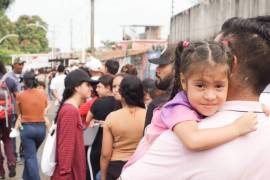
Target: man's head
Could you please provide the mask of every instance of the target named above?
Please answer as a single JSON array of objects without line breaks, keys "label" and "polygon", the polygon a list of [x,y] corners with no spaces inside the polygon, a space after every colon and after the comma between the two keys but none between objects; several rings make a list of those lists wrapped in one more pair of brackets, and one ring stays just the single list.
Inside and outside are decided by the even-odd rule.
[{"label": "man's head", "polygon": [[100,60],[93,57],[88,61],[86,62],[86,66],[89,70],[91,76],[97,76],[99,77],[103,75],[104,68]]},{"label": "man's head", "polygon": [[15,74],[21,74],[24,66],[25,61],[23,60],[19,57],[18,57],[14,59],[13,63],[12,67],[13,65],[13,70]]},{"label": "man's head", "polygon": [[64,65],[60,64],[57,69],[58,73],[64,73],[65,69]]},{"label": "man's head", "polygon": [[155,81],[157,88],[163,90],[167,90],[165,91],[171,90],[173,82],[174,74],[174,60],[175,48],[171,47],[168,47],[167,49],[162,52],[160,57],[155,59],[150,59],[149,62],[155,64],[159,66],[156,69],[156,81]]},{"label": "man's head", "polygon": [[107,73],[114,75],[118,72],[119,66],[119,62],[115,60],[110,60],[106,61],[105,65],[105,69]]},{"label": "man's head", "polygon": [[98,81],[100,82],[97,85],[96,90],[100,98],[101,97],[108,96],[112,95],[112,90],[113,76],[109,75],[104,75],[100,77]]},{"label": "man's head", "polygon": [[259,95],[263,90],[270,82],[270,67],[270,16],[260,16],[262,17],[249,18],[245,19],[236,17],[228,20],[223,24],[221,32],[222,36],[218,38],[218,40],[226,43],[229,49],[231,49],[232,53],[235,57],[235,60],[232,67],[232,77],[230,82],[231,92],[229,88],[229,93],[233,94],[237,93],[236,88],[241,89],[251,89],[255,95]]}]

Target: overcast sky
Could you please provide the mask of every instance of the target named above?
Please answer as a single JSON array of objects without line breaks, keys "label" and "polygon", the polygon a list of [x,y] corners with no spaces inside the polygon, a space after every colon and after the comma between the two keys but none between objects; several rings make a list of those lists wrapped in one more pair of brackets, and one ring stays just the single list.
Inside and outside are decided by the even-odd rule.
[{"label": "overcast sky", "polygon": [[[72,44],[73,48],[78,49],[89,47],[90,43],[90,0],[15,0],[15,1],[6,13],[14,22],[20,15],[38,15],[48,23],[49,31],[47,35],[51,45],[53,37],[53,31],[55,31],[55,46],[64,51],[68,51],[71,46],[70,35],[72,23]],[[121,41],[122,33],[121,25],[160,25],[164,27],[162,35],[165,39],[169,31],[169,25],[172,12],[172,0],[95,0],[95,42],[96,46],[99,46],[101,40],[108,40]],[[174,0],[174,14],[178,13],[192,6],[198,0]]]}]

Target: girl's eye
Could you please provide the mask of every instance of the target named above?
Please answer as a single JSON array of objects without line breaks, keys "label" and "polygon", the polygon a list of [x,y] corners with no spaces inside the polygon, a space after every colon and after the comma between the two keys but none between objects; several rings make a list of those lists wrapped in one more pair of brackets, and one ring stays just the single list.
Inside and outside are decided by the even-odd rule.
[{"label": "girl's eye", "polygon": [[224,88],[224,85],[216,85],[216,88],[219,89]]},{"label": "girl's eye", "polygon": [[196,87],[200,88],[204,88],[204,85],[202,84],[195,84]]}]

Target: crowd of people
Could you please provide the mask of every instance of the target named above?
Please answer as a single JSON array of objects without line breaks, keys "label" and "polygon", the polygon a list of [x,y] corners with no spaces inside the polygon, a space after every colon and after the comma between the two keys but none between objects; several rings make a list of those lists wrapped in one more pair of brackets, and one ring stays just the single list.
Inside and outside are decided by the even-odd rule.
[{"label": "crowd of people", "polygon": [[[40,180],[37,152],[44,140],[51,123],[57,123],[56,140],[56,165],[51,180],[112,180],[121,179],[125,180],[202,179],[235,179],[265,180],[270,178],[268,167],[270,160],[267,155],[270,150],[270,142],[266,138],[270,133],[269,109],[270,105],[269,91],[270,77],[270,15],[251,18],[231,18],[224,23],[219,34],[212,40],[191,42],[186,40],[178,42],[174,48],[168,47],[159,58],[149,60],[149,62],[157,65],[156,72],[156,80],[148,79],[141,80],[134,65],[127,64],[120,68],[117,60],[109,60],[104,63],[94,58],[87,62],[84,66],[70,69],[67,74],[67,68],[60,64],[55,75],[47,86],[49,90],[44,87],[44,82],[39,81],[34,71],[29,71],[22,73],[24,62],[18,58],[13,62],[13,68],[12,72],[6,72],[4,63],[0,60],[0,71],[1,83],[7,87],[11,96],[12,111],[8,115],[8,121],[0,121],[0,132],[7,160],[7,165],[9,172],[9,177],[14,177],[16,173],[16,159],[22,155],[24,162],[23,180]],[[46,116],[51,98],[55,101],[54,106],[57,111],[54,119],[49,120]],[[10,132],[19,132],[21,140],[21,151],[17,153],[15,138],[10,138]],[[4,158],[0,150],[0,178],[5,179],[5,172],[3,164]],[[90,146],[85,138],[87,130],[97,130],[91,141]],[[92,151],[87,154],[89,147]]]}]

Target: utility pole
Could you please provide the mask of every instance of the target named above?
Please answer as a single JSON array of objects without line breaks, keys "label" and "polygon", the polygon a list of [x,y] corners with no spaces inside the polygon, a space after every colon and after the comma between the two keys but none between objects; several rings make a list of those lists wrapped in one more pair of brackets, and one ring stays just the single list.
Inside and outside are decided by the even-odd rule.
[{"label": "utility pole", "polygon": [[74,50],[73,49],[73,22],[71,17],[70,22],[70,51]]},{"label": "utility pole", "polygon": [[94,0],[91,0],[91,29],[90,27],[91,31],[90,37],[91,39],[91,49],[94,49],[94,8],[95,10],[94,4]]},{"label": "utility pole", "polygon": [[172,18],[174,14],[174,0],[172,0],[172,5],[171,10],[172,16],[171,14]]},{"label": "utility pole", "polygon": [[51,44],[52,47],[51,58],[54,59],[56,51],[55,44],[55,37],[56,39],[55,32],[55,25],[53,25],[52,36],[51,40],[52,38],[52,46]]}]

